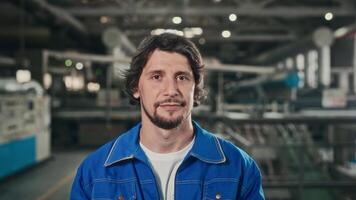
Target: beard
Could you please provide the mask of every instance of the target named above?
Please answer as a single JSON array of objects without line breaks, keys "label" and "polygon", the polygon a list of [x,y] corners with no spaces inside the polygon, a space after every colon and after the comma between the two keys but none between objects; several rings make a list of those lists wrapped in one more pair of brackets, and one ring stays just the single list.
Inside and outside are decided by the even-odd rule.
[{"label": "beard", "polygon": [[[146,108],[142,101],[141,100],[141,104],[143,109],[145,113],[153,124],[160,128],[167,130],[170,130],[178,127],[182,123],[184,119],[183,115],[179,116],[174,119],[168,120],[170,119],[166,119],[163,117],[158,115],[157,112],[157,108],[158,108],[160,103],[164,103],[162,102],[159,102],[154,104],[155,111],[154,111],[153,115],[150,114]],[[187,104],[184,102],[180,102],[182,106],[185,106]],[[163,102],[173,102],[175,100],[167,100]],[[177,102],[176,100],[175,102]]]}]

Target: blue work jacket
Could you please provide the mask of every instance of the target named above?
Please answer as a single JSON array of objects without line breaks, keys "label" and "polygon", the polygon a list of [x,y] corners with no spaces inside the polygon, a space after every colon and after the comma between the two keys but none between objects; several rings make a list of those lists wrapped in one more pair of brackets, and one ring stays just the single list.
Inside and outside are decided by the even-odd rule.
[{"label": "blue work jacket", "polygon": [[[264,198],[261,182],[261,174],[254,160],[243,151],[230,142],[226,140],[219,138],[200,127],[197,123],[193,122],[194,128],[195,140],[193,146],[179,167],[175,179],[175,200],[225,199],[254,200],[260,200]],[[118,200],[133,199],[157,200],[160,198],[159,189],[154,173],[150,166],[149,161],[139,144],[139,136],[141,124],[139,124],[120,136],[116,139],[106,144],[88,156],[79,167],[73,184],[70,199],[75,200],[84,199],[99,200],[120,199]]]}]

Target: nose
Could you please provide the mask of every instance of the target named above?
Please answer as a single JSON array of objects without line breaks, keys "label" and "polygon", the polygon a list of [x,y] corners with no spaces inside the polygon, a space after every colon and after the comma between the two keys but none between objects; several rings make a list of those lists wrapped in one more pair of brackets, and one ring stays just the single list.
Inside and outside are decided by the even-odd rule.
[{"label": "nose", "polygon": [[164,89],[165,87],[164,94],[165,96],[174,97],[179,95],[179,90],[178,85],[176,79],[172,78],[173,79],[168,79],[164,84]]}]

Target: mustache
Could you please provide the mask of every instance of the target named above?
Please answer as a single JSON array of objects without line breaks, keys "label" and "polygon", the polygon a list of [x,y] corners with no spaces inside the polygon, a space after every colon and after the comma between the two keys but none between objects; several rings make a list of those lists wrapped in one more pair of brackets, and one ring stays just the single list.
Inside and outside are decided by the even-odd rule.
[{"label": "mustache", "polygon": [[175,99],[169,98],[171,99],[167,99],[160,101],[156,102],[154,105],[155,109],[156,108],[161,104],[166,103],[177,103],[181,105],[179,106],[185,106],[186,104],[186,102],[182,100]]}]

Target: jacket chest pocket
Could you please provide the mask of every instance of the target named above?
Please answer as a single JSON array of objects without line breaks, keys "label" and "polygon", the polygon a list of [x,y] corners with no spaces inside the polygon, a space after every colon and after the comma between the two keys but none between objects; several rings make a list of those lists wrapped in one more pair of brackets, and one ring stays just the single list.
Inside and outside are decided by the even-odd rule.
[{"label": "jacket chest pocket", "polygon": [[99,180],[95,180],[93,184],[92,197],[93,200],[133,200],[137,199],[135,185],[135,180],[132,179],[128,180],[119,180],[105,179],[101,179]]},{"label": "jacket chest pocket", "polygon": [[238,183],[238,179],[222,178],[216,178],[218,179],[213,179],[205,182],[204,187],[204,200],[235,200],[237,196]]}]

